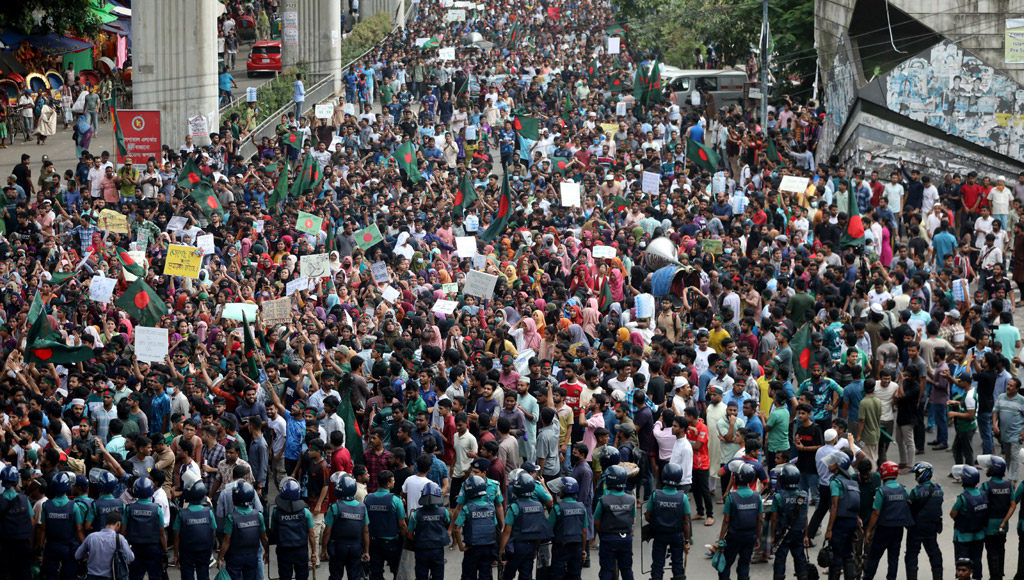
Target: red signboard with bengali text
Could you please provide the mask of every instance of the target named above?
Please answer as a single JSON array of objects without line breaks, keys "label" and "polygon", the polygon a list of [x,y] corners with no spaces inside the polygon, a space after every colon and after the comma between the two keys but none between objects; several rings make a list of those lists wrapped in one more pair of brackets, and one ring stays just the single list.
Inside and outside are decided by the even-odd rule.
[{"label": "red signboard with bengali text", "polygon": [[[161,157],[160,111],[154,110],[117,110],[117,122],[122,131],[128,156],[132,158],[134,165],[144,165],[149,157],[154,157],[159,165]],[[118,165],[124,162],[124,157],[118,154]],[[113,150],[117,151],[116,145]]]}]

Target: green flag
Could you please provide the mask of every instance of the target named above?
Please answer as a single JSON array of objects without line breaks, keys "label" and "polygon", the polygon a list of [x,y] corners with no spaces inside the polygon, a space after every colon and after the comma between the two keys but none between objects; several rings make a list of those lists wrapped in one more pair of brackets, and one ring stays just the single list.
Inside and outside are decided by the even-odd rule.
[{"label": "green flag", "polygon": [[167,306],[156,292],[139,277],[113,305],[126,311],[143,325],[152,326],[159,322],[160,318],[168,312]]},{"label": "green flag", "polygon": [[415,183],[423,179],[418,170],[417,161],[415,151],[411,141],[408,141],[395,150],[393,156],[399,168],[405,172],[411,182]]},{"label": "green flag", "polygon": [[589,79],[593,79],[597,76],[599,69],[599,62],[597,58],[594,58],[588,66],[586,71]]},{"label": "green flag", "polygon": [[118,247],[117,252],[118,257],[126,271],[138,277],[142,277],[146,274],[145,269],[130,256],[127,251]]},{"label": "green flag", "polygon": [[268,209],[272,212],[276,211],[281,201],[287,199],[289,190],[288,181],[288,170],[283,168],[279,175],[277,184],[268,201]]},{"label": "green flag", "polygon": [[606,28],[605,33],[609,36],[626,36],[626,30],[620,25],[616,23]]},{"label": "green flag", "polygon": [[76,273],[74,272],[66,272],[64,273],[56,272],[52,274],[52,276],[49,283],[53,286],[58,286],[62,284],[75,277]]},{"label": "green flag", "polygon": [[660,74],[661,66],[657,59],[655,59],[648,77],[644,100],[644,104],[658,103],[663,100],[661,78]]},{"label": "green flag", "polygon": [[539,134],[539,123],[536,118],[522,115],[517,115],[513,121],[513,127],[517,133],[523,137],[534,141],[538,141],[540,137]]},{"label": "green flag", "polygon": [[313,160],[311,154],[306,154],[302,159],[298,172],[290,188],[290,196],[297,197],[302,195],[312,187],[309,180],[310,172],[308,166]]},{"label": "green flag", "polygon": [[712,149],[694,141],[693,139],[687,138],[686,154],[687,158],[701,168],[713,174],[717,171],[718,164],[720,160],[720,156]]},{"label": "green flag", "polygon": [[27,347],[24,358],[26,363],[49,364],[70,364],[88,361],[96,358],[94,350],[87,346],[69,346],[62,342],[51,339],[42,339],[36,341]]},{"label": "green flag", "polygon": [[201,183],[209,184],[211,180],[210,176],[204,173],[191,157],[188,157],[177,177],[177,184],[180,188],[187,189],[194,189]]},{"label": "green flag", "polygon": [[776,146],[774,139],[769,139],[765,148],[766,157],[771,162],[776,164],[785,163],[785,159],[779,152]]},{"label": "green flag", "polygon": [[243,331],[244,335],[243,356],[245,362],[247,374],[251,380],[259,381],[259,372],[255,355],[255,342],[252,336],[245,312],[243,310]]},{"label": "green flag", "polygon": [[[29,319],[32,321],[26,340],[26,345],[30,345],[39,340],[52,338],[52,329],[49,323],[48,316],[41,310],[33,320],[31,310],[30,311]],[[41,308],[42,303],[40,294],[37,292],[33,301],[33,308],[35,305],[38,299]]]},{"label": "green flag", "polygon": [[570,115],[573,106],[572,102],[571,91],[566,91],[566,97],[565,102],[561,113],[561,117],[564,121],[568,121],[570,119]]},{"label": "green flag", "polygon": [[119,122],[118,124],[116,107],[111,106],[111,118],[113,122],[115,131],[115,140],[119,155],[123,158],[128,156],[128,152],[126,147],[123,132]]},{"label": "green flag", "polygon": [[518,43],[521,38],[522,33],[521,28],[521,24],[518,20],[513,23],[510,29],[508,35],[508,43],[510,46],[514,46]]},{"label": "green flag", "polygon": [[564,177],[569,167],[571,161],[567,158],[561,157],[551,157],[551,167],[553,171],[557,172]]},{"label": "green flag", "polygon": [[39,293],[37,292],[34,297],[27,317],[27,321],[30,325],[41,315],[45,315],[44,304]]},{"label": "green flag", "polygon": [[302,148],[302,134],[296,131],[292,131],[282,136],[282,142],[287,146],[297,150]]},{"label": "green flag", "polygon": [[647,69],[643,66],[639,66],[636,71],[633,83],[633,96],[638,102],[642,102],[649,83],[649,78]]},{"label": "green flag", "polygon": [[359,423],[354,412],[351,397],[351,393],[352,387],[350,386],[340,391],[339,405],[336,412],[343,419],[345,426],[345,446],[355,464],[363,464],[364,458],[362,435],[359,428]]},{"label": "green flag", "polygon": [[790,345],[793,353],[793,369],[796,379],[795,385],[798,391],[800,383],[810,378],[810,373],[813,356],[810,325],[806,323],[799,328],[790,341]]},{"label": "green flag", "polygon": [[315,215],[300,211],[298,215],[295,227],[298,231],[309,234],[316,237],[322,228],[323,218]]},{"label": "green flag", "polygon": [[851,247],[862,247],[866,244],[865,230],[855,192],[848,191],[847,199],[848,203],[847,213],[848,217],[847,225],[841,236],[840,246],[844,249]]},{"label": "green flag", "polygon": [[480,238],[487,243],[491,243],[501,235],[505,230],[512,215],[515,201],[513,197],[509,186],[507,174],[503,176],[502,186],[498,203],[498,208],[493,217],[491,223]]},{"label": "green flag", "polygon": [[625,85],[619,73],[613,73],[609,75],[608,80],[607,79],[609,90],[616,92],[620,92],[625,89]]},{"label": "green flag", "polygon": [[474,204],[477,199],[474,185],[468,171],[464,173],[455,194],[455,198],[454,209],[463,212]]},{"label": "green flag", "polygon": [[420,46],[420,50],[426,50],[439,48],[440,44],[436,36],[430,38]]},{"label": "green flag", "polygon": [[611,206],[614,211],[619,212],[624,211],[629,208],[630,204],[629,200],[623,197],[619,196],[614,196],[612,200]]},{"label": "green flag", "polygon": [[355,233],[355,238],[358,246],[365,251],[378,243],[383,242],[384,239],[379,230],[378,226],[375,223]]},{"label": "green flag", "polygon": [[195,202],[208,219],[214,214],[218,214],[223,218],[224,213],[222,205],[209,184],[202,182],[193,190],[190,195]]}]

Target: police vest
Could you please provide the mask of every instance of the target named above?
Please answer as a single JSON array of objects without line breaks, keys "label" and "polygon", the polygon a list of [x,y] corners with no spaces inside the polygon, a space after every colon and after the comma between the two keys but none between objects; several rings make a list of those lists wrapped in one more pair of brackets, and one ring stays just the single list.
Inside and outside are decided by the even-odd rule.
[{"label": "police vest", "polygon": [[557,515],[553,532],[554,542],[570,544],[582,542],[582,536],[587,520],[587,512],[585,506],[577,501],[566,499],[560,502],[556,508]]},{"label": "police vest", "polygon": [[910,527],[914,525],[914,520],[911,512],[906,489],[901,485],[895,488],[884,483],[879,489],[882,494],[883,503],[878,522],[878,525],[885,527]]},{"label": "police vest", "polygon": [[775,496],[773,501],[778,502],[781,511],[780,524],[785,526],[785,531],[793,530],[798,531],[802,534],[807,524],[807,517],[808,497],[806,492],[791,490],[781,490]]},{"label": "police vest", "polygon": [[519,508],[519,513],[514,522],[511,537],[512,541],[529,541],[547,539],[551,537],[551,529],[546,518],[543,505],[538,501],[531,499],[519,499],[516,503]]},{"label": "police vest", "polygon": [[92,531],[98,531],[104,528],[107,514],[112,513],[122,514],[124,510],[124,504],[122,500],[115,498],[102,498],[94,501],[91,506],[93,516],[92,527]]},{"label": "police vest", "polygon": [[944,497],[943,491],[940,485],[935,483],[927,483],[918,485],[915,489],[915,499],[911,505],[911,511],[917,525],[921,526],[928,525],[934,525],[942,522],[943,518],[942,505]]},{"label": "police vest", "polygon": [[602,512],[600,533],[630,534],[632,530],[635,507],[635,498],[631,495],[621,495],[606,493],[600,499]]},{"label": "police vest", "polygon": [[960,494],[963,499],[966,506],[962,513],[959,513],[954,523],[954,529],[962,533],[978,533],[984,530],[987,524],[988,514],[988,498],[986,494],[982,493],[975,495],[969,493],[966,490]]},{"label": "police vest", "polygon": [[846,477],[837,477],[844,490],[843,495],[838,499],[837,514],[837,518],[858,518],[860,509],[860,491],[858,483]]},{"label": "police vest", "polygon": [[394,505],[395,496],[391,493],[380,495],[375,493],[366,495],[364,502],[369,520],[369,532],[370,538],[392,539],[397,538],[399,534],[398,517]]},{"label": "police vest", "polygon": [[43,517],[46,527],[46,542],[57,544],[70,544],[76,541],[75,505],[73,501],[68,501],[62,506],[58,506],[54,500],[48,500],[43,507]]},{"label": "police vest", "polygon": [[1002,519],[1006,515],[1010,508],[1010,504],[1012,496],[1012,482],[1004,480],[997,482],[990,479],[986,484],[987,488],[988,504],[988,517],[991,519]]},{"label": "police vest", "polygon": [[662,489],[654,492],[651,524],[654,532],[661,532],[672,533],[682,531],[685,517],[684,512],[684,506],[687,502],[687,496],[680,492],[673,494],[665,493]]},{"label": "police vest", "polygon": [[495,508],[492,502],[481,503],[471,502],[464,505],[463,509],[465,520],[463,534],[469,546],[487,546],[496,544],[495,529]]},{"label": "police vest", "polygon": [[415,513],[415,536],[413,544],[415,549],[443,548],[450,544],[450,538],[447,530],[448,526],[447,511],[442,506],[428,506],[418,509]]},{"label": "police vest", "polygon": [[0,514],[4,514],[0,521],[0,538],[7,540],[27,540],[33,536],[33,528],[29,511],[30,505],[27,497],[21,493],[17,493],[16,497],[9,499],[0,495]]},{"label": "police vest", "polygon": [[308,525],[306,517],[306,507],[300,502],[293,502],[298,504],[299,510],[287,510],[279,505],[274,508],[272,524],[277,534],[277,544],[279,548],[306,548],[308,544]]},{"label": "police vest", "polygon": [[349,505],[342,501],[338,501],[330,508],[333,510],[334,518],[331,533],[331,541],[339,542],[346,541],[361,540],[363,529],[366,519],[366,508],[363,504]]},{"label": "police vest", "polygon": [[181,552],[209,554],[213,546],[214,537],[212,521],[213,515],[208,507],[202,506],[198,511],[187,508],[179,511],[180,527],[178,536]]},{"label": "police vest", "polygon": [[745,497],[737,491],[730,492],[730,501],[733,507],[734,513],[730,514],[730,531],[739,533],[750,534],[756,533],[757,529],[757,521],[761,506],[760,498],[756,493]]},{"label": "police vest", "polygon": [[229,549],[229,555],[236,556],[254,554],[258,552],[261,541],[261,518],[259,513],[252,509],[247,513],[242,513],[236,508],[232,513],[233,524]]},{"label": "police vest", "polygon": [[160,542],[160,532],[163,523],[159,513],[159,507],[152,503],[136,503],[125,506],[128,514],[126,531],[125,535],[133,545],[155,544]]}]

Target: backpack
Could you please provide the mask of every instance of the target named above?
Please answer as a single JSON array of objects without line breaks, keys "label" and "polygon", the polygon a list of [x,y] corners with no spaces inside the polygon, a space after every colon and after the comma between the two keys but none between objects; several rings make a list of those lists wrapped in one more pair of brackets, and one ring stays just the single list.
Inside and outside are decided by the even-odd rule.
[{"label": "backpack", "polygon": [[126,540],[119,534],[115,537],[116,547],[112,557],[111,566],[112,580],[128,580],[129,574],[129,569],[128,562],[122,544]]}]

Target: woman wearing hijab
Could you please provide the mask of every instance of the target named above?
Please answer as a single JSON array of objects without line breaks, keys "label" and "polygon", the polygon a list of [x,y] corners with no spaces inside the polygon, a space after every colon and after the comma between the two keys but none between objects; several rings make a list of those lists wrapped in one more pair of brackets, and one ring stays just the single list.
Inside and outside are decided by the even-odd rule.
[{"label": "woman wearing hijab", "polygon": [[590,350],[590,343],[582,328],[579,324],[573,324],[569,326],[570,340],[570,347],[575,346],[578,353],[579,352],[588,353]]}]

